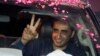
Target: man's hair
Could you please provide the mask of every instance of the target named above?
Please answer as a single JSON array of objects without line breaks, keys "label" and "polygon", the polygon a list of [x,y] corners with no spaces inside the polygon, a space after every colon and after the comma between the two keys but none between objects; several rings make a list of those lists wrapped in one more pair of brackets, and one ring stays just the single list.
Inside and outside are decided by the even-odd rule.
[{"label": "man's hair", "polygon": [[[65,23],[68,24],[68,25],[70,28],[72,32],[74,29],[74,27],[69,23],[72,23],[68,21],[70,20],[64,20],[60,18],[61,19],[57,18],[55,18],[52,20],[51,27],[53,27],[54,23],[55,22],[60,21]],[[70,19],[69,17],[68,19]]]}]

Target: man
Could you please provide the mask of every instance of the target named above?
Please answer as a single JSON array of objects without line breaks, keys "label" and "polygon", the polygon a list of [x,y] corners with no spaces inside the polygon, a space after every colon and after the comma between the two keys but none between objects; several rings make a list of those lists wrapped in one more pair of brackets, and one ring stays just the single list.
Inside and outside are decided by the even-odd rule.
[{"label": "man", "polygon": [[[65,52],[66,53],[70,54],[74,56],[86,56],[86,53],[85,55],[84,50],[79,47],[76,46],[76,45],[71,38],[72,36],[72,32],[73,32],[69,24],[67,23],[69,22],[63,22],[58,20],[53,22],[52,29],[53,29],[52,32],[52,37],[50,41],[50,39],[36,38],[36,37],[38,34],[36,30],[37,29],[40,22],[40,20],[39,18],[35,24],[34,21],[34,17],[35,17],[33,14],[32,19],[30,25],[26,25],[28,26],[24,29],[22,36],[21,42],[24,44],[26,44],[22,51],[23,51],[23,56],[45,56],[49,53],[57,49],[59,49]],[[31,40],[32,39],[34,40]]]}]

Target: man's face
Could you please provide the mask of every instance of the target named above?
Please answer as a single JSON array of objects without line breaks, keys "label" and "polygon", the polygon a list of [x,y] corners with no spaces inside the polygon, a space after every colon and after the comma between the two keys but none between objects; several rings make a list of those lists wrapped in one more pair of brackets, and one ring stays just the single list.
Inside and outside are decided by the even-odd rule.
[{"label": "man's face", "polygon": [[68,24],[60,21],[55,21],[53,25],[53,27],[52,38],[54,46],[58,47],[62,47],[66,45],[70,38],[71,32],[71,30]]}]

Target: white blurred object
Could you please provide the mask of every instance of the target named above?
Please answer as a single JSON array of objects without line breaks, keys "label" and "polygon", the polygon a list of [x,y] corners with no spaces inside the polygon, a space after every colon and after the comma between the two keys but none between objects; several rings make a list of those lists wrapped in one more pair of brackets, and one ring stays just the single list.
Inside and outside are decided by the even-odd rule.
[{"label": "white blurred object", "polygon": [[22,56],[22,51],[17,49],[9,48],[0,48],[0,56]]},{"label": "white blurred object", "polygon": [[70,54],[68,54],[64,52],[61,50],[58,49],[48,54],[47,56],[73,56]]},{"label": "white blurred object", "polygon": [[10,22],[10,17],[6,15],[0,15],[0,22]]}]

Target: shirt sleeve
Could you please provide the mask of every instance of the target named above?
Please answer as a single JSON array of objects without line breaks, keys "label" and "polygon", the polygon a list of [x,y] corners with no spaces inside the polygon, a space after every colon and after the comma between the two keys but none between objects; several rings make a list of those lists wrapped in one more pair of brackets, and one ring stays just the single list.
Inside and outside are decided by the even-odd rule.
[{"label": "shirt sleeve", "polygon": [[22,50],[24,46],[24,45],[21,41],[21,39],[18,39],[18,40],[14,42],[8,47],[13,48],[14,48]]},{"label": "shirt sleeve", "polygon": [[22,50],[22,52],[23,56],[40,56],[40,52],[41,52],[43,44],[42,46],[42,43],[45,42],[40,39],[36,39],[34,40],[33,40],[27,43]]}]

